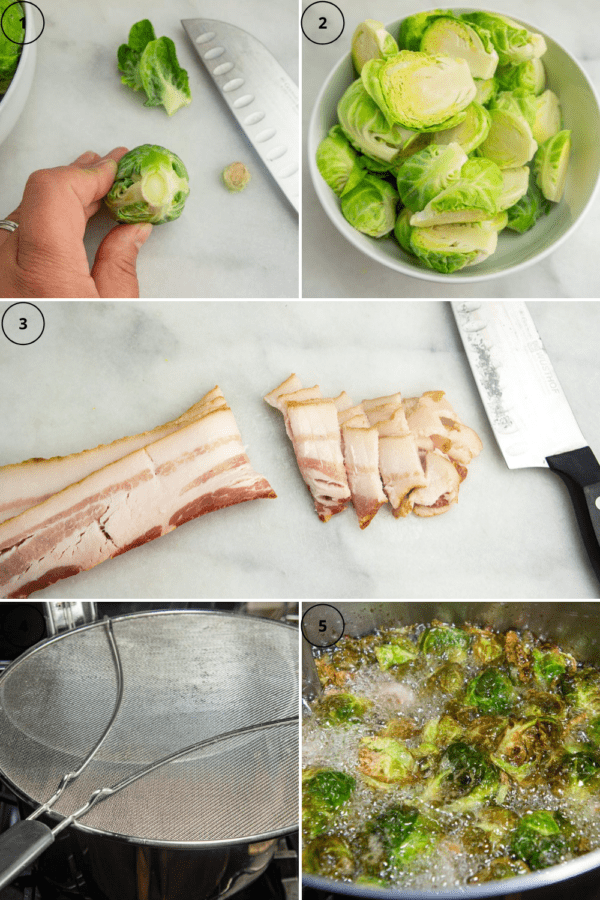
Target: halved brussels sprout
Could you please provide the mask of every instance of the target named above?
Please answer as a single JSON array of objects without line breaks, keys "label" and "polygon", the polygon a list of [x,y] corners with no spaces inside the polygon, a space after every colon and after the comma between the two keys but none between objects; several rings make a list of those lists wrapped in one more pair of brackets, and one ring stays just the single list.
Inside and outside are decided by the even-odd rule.
[{"label": "halved brussels sprout", "polygon": [[407,637],[403,636],[399,636],[393,643],[385,644],[375,648],[375,651],[380,669],[384,671],[393,667],[405,664],[416,658],[418,654],[418,647]]},{"label": "halved brussels sprout", "polygon": [[489,32],[455,17],[441,17],[435,19],[424,31],[420,47],[421,51],[433,54],[442,54],[457,58],[465,59],[474,78],[486,79],[492,77],[495,73],[499,58],[490,38]]},{"label": "halved brussels sprout", "polygon": [[561,861],[568,849],[568,841],[556,814],[550,811],[538,810],[522,817],[514,833],[511,843],[511,849],[514,854],[526,862],[534,870],[540,869],[556,864]]},{"label": "halved brussels sprout", "polygon": [[534,57],[518,64],[500,67],[496,72],[496,78],[501,91],[521,90],[538,95],[544,90],[546,79],[546,72],[541,59]]},{"label": "halved brussels sprout", "polygon": [[507,210],[515,205],[527,192],[529,184],[530,170],[528,166],[514,168],[506,168],[501,170],[503,180],[502,191],[498,203],[498,207],[500,211]]},{"label": "halved brussels sprout", "polygon": [[476,88],[466,61],[444,56],[404,50],[388,60],[369,60],[362,69],[361,77],[366,90],[375,101],[390,123],[421,131],[452,127],[464,118],[464,110],[475,97]]},{"label": "halved brussels sprout", "polygon": [[303,847],[302,860],[302,867],[304,872],[342,880],[351,877],[355,869],[355,861],[351,846],[343,836],[336,834],[323,834],[315,837]]},{"label": "halved brussels sprout", "polygon": [[476,102],[483,106],[487,106],[497,93],[498,89],[498,84],[497,79],[494,77],[487,79],[474,79],[476,90],[475,102]]},{"label": "halved brussels sprout", "polygon": [[329,826],[336,813],[350,798],[354,790],[356,782],[353,777],[343,772],[324,768],[308,768],[302,772],[302,820],[304,833],[313,837],[323,833]]},{"label": "halved brussels sprout", "polygon": [[419,51],[421,42],[424,32],[431,23],[437,18],[441,16],[453,16],[452,11],[447,9],[438,9],[433,11],[418,13],[414,14],[403,19],[400,27],[399,38],[399,45],[403,49]]},{"label": "halved brussels sprout", "polygon": [[410,250],[430,268],[447,274],[482,261],[495,252],[497,245],[497,229],[490,219],[486,221],[472,222],[412,228],[410,234]]},{"label": "halved brussels sprout", "polygon": [[450,142],[444,146],[431,145],[408,158],[399,168],[397,174],[397,186],[400,197],[404,205],[414,212],[422,210],[430,200],[451,184],[458,180],[462,166],[467,160],[467,154],[459,144]]},{"label": "halved brussels sprout", "polygon": [[490,114],[486,108],[475,101],[467,107],[465,119],[459,124],[450,129],[436,132],[433,136],[432,143],[442,145],[454,142],[458,143],[467,155],[472,153],[485,139],[489,132],[491,124]]},{"label": "halved brussels sprout", "polygon": [[569,159],[571,148],[571,130],[564,130],[551,137],[541,145],[534,158],[533,166],[537,183],[546,199],[555,202],[559,202],[563,194],[566,180]]},{"label": "halved brussels sprout", "polygon": [[395,225],[398,194],[396,190],[390,183],[375,175],[367,173],[353,189],[343,195],[341,199],[341,209],[344,216],[349,223],[359,231],[376,238],[382,237],[392,231]]},{"label": "halved brussels sprout", "polygon": [[327,136],[322,140],[317,149],[316,156],[316,162],[320,173],[331,189],[339,196],[346,191],[350,190],[359,181],[363,174],[362,170],[358,164],[358,158],[357,154],[345,136],[340,126],[336,125],[331,128]]},{"label": "halved brussels sprout", "polygon": [[500,65],[518,64],[524,60],[542,56],[546,49],[546,45],[542,36],[529,30],[508,17],[498,14],[480,11],[464,14],[462,18],[489,31],[491,39],[498,54]]},{"label": "halved brussels sprout", "polygon": [[333,727],[343,725],[359,724],[363,719],[365,714],[372,705],[371,701],[346,692],[328,694],[320,700],[314,711],[317,719],[322,725]]},{"label": "halved brussels sprout", "polygon": [[555,718],[535,716],[525,719],[511,720],[491,757],[492,762],[507,773],[512,778],[520,783],[525,782],[533,775],[537,778],[541,778],[552,762],[556,762],[556,756],[560,747],[561,725]]},{"label": "halved brussels sprout", "polygon": [[491,126],[487,137],[477,149],[478,154],[492,160],[501,168],[516,168],[524,165],[532,159],[538,146],[533,137],[531,129],[525,117],[514,112],[499,108],[491,109]]},{"label": "halved brussels sprout", "polygon": [[440,829],[433,819],[421,813],[416,809],[404,806],[392,806],[373,820],[368,827],[368,832],[380,838],[385,852],[383,865],[404,866],[416,857],[429,854],[438,842],[441,836]]},{"label": "halved brussels sprout", "polygon": [[486,802],[501,800],[506,791],[502,784],[499,772],[487,759],[484,753],[463,741],[455,741],[444,752],[438,773],[430,780],[421,796],[423,800],[432,805],[442,805],[447,812],[465,812],[478,809],[480,805]]},{"label": "halved brussels sprout", "polygon": [[351,51],[352,58],[356,71],[360,74],[364,65],[368,60],[376,58],[387,58],[398,53],[398,46],[392,35],[386,31],[383,23],[368,18],[357,27],[352,38]]},{"label": "halved brussels sprout", "polygon": [[545,90],[536,100],[534,110],[534,120],[532,126],[532,130],[533,136],[539,146],[562,129],[562,116],[560,103],[556,94],[550,90]]},{"label": "halved brussels sprout", "polygon": [[498,203],[501,195],[503,182],[501,171],[493,161],[481,158],[469,158],[462,168],[460,178],[433,198],[422,211],[415,213],[410,220],[412,226],[422,227],[469,222],[476,222],[491,218],[498,212]]},{"label": "halved brussels sprout", "polygon": [[376,160],[384,163],[386,171],[416,139],[420,141],[421,137],[417,132],[406,129],[398,125],[390,125],[382,112],[363,86],[360,78],[349,86],[338,103],[337,112],[340,126],[352,145],[359,151]]},{"label": "halved brussels sprout", "polygon": [[409,780],[415,767],[415,761],[410,752],[398,741],[390,737],[378,735],[372,737],[366,737],[361,739],[358,753],[359,769],[366,782],[372,786],[379,788],[394,784],[401,784]]}]

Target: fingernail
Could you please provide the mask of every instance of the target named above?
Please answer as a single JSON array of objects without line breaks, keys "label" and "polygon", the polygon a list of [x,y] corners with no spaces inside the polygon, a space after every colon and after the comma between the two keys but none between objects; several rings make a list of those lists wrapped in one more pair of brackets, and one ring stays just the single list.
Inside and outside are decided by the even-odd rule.
[{"label": "fingernail", "polygon": [[138,251],[148,238],[151,232],[153,227],[151,223],[144,223],[139,225],[135,235],[134,242]]}]

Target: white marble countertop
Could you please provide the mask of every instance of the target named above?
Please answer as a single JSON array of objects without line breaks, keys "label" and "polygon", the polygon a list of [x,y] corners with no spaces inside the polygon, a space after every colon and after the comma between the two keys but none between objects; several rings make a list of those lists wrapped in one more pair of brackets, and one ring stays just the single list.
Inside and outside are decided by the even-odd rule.
[{"label": "white marble countertop", "polygon": [[[339,233],[323,211],[313,187],[307,163],[306,138],[309,119],[319,91],[331,69],[349,50],[352,35],[357,25],[367,17],[388,23],[410,13],[433,8],[432,0],[417,0],[399,5],[397,0],[345,0],[336,4],[344,11],[345,27],[342,36],[330,45],[317,45],[304,38],[302,42],[303,76],[303,133],[305,140],[303,151],[303,230],[302,235],[303,297],[404,297],[493,298],[497,297],[596,298],[600,296],[600,268],[589,264],[595,258],[600,230],[600,197],[594,203],[582,225],[546,259],[515,274],[473,284],[446,285],[405,276],[387,268],[354,249]],[[600,58],[595,30],[591,25],[597,18],[597,0],[526,0],[496,0],[488,6],[507,15],[539,23],[543,31],[554,36],[582,65],[596,88],[600,92]],[[465,4],[477,8],[477,3]]]},{"label": "white marble countertop", "polygon": [[[222,19],[251,32],[265,44],[292,78],[298,83],[298,31],[297,4],[291,0],[170,0],[145,0],[144,4],[108,0],[97,4],[67,0],[40,1],[47,25],[38,43],[36,76],[25,110],[11,135],[0,148],[0,215],[6,215],[19,202],[27,178],[34,169],[63,165],[90,148],[102,154],[119,145],[134,147],[147,142],[164,145],[179,155],[189,170],[191,191],[182,219],[156,229],[140,253],[138,268],[141,297],[298,297],[298,217],[252,148],[204,70],[179,20],[198,17]],[[145,108],[142,94],[122,85],[116,63],[117,46],[126,41],[132,23],[149,17],[158,36],[167,35],[175,41],[180,64],[188,71],[193,103],[169,118],[163,108]],[[252,183],[240,194],[230,194],[220,182],[220,173],[226,165],[241,159],[252,172]],[[89,224],[85,244],[91,260],[101,239],[113,224],[104,209]]]},{"label": "white marble countertop", "polygon": [[[35,456],[63,455],[151,428],[180,414],[218,383],[233,411],[254,468],[269,479],[279,498],[246,503],[199,518],[156,540],[36,594],[35,598],[148,599],[316,599],[320,598],[405,599],[599,598],[599,589],[581,543],[567,492],[559,478],[547,469],[508,470],[495,443],[465,357],[449,304],[441,302],[250,302],[38,302],[47,323],[41,339],[29,346],[15,346],[0,333],[0,422],[0,466]],[[401,391],[408,397],[430,389],[444,389],[461,418],[481,435],[485,450],[472,464],[457,506],[435,519],[394,519],[385,507],[363,532],[351,509],[324,524],[319,521],[298,470],[280,415],[261,399],[294,370],[307,386],[318,382],[326,393],[337,394],[343,389],[356,399]],[[600,376],[597,361],[597,336],[600,332],[600,302],[532,302],[529,307],[584,436],[600,459]],[[9,304],[0,301],[0,318]]]}]

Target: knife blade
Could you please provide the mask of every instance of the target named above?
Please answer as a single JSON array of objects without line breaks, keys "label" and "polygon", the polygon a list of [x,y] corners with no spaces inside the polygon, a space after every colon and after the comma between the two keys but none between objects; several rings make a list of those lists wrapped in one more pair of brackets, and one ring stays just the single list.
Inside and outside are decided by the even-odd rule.
[{"label": "knife blade", "polygon": [[255,37],[237,26],[213,19],[197,18],[180,20],[200,59],[233,115],[280,188],[297,211],[299,210],[300,134],[299,99],[297,86],[267,48]]},{"label": "knife blade", "polygon": [[487,301],[483,302],[451,301],[454,316],[475,381],[499,447],[509,468],[548,467],[561,477],[569,492],[583,541],[596,575],[600,581],[600,465],[579,429],[526,304],[520,301]]}]

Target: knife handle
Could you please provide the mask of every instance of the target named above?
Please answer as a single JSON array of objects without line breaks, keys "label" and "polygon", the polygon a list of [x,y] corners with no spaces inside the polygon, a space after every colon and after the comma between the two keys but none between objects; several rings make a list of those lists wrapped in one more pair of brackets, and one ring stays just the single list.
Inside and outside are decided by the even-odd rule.
[{"label": "knife handle", "polygon": [[600,581],[600,465],[589,447],[583,448],[547,457],[548,466],[561,477],[569,492],[575,511],[581,535],[596,576]]}]

